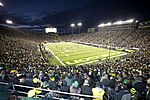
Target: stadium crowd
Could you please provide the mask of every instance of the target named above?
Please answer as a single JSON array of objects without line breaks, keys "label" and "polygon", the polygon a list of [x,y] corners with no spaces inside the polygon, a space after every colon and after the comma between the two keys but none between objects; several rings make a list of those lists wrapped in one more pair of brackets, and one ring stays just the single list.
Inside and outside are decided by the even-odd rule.
[{"label": "stadium crowd", "polygon": [[[116,30],[111,31],[113,30],[101,30],[98,32],[86,33],[76,34],[72,36],[72,35],[67,36],[63,35],[62,38],[62,40],[71,41],[83,42],[88,43],[95,44],[110,45],[117,47],[131,48],[135,47],[136,48],[143,48],[141,47],[146,46],[150,44],[150,43],[149,39],[150,35],[149,36],[150,30],[148,29],[120,29],[122,30],[118,29],[114,29]],[[109,43],[110,41],[110,44]]]},{"label": "stadium crowd", "polygon": [[[57,97],[66,99],[71,100],[150,100],[150,33],[150,29],[124,29],[120,30],[115,28],[114,31],[109,31],[105,30],[98,32],[80,34],[57,36],[45,35],[41,34],[35,35],[35,33],[32,34],[24,31],[9,29],[3,29],[0,33],[0,69],[0,81],[11,83],[5,88],[4,85],[0,86],[0,100],[7,100],[8,94],[6,90],[8,88],[13,84],[19,84],[21,85],[35,87],[34,89],[30,89],[15,87],[17,91],[27,92],[27,94],[24,100],[45,100],[52,99],[52,97]],[[108,41],[111,41],[111,45],[118,47],[131,48],[135,47],[140,49],[139,51],[129,54],[119,60],[115,59],[111,62],[108,60],[104,62],[100,61],[96,64],[83,65],[73,66],[54,66],[47,63],[44,59],[39,48],[38,42],[42,41],[56,42],[61,41],[73,41],[84,42],[94,44],[110,45]],[[100,97],[95,99],[63,94],[47,92],[36,89],[38,88],[42,88],[50,90],[56,90],[64,92],[81,94],[97,96]],[[38,94],[45,95],[45,97],[38,97]],[[14,93],[16,97],[19,93]]]}]

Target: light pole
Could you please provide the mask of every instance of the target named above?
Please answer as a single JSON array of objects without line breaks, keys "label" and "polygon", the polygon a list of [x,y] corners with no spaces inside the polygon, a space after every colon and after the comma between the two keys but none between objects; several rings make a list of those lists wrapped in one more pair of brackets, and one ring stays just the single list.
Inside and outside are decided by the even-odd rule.
[{"label": "light pole", "polygon": [[72,30],[72,35],[73,33],[73,29],[75,26],[75,24],[73,23],[71,24]]},{"label": "light pole", "polygon": [[76,24],[79,26],[79,34],[80,32],[80,28],[82,25],[81,21],[80,23]]}]

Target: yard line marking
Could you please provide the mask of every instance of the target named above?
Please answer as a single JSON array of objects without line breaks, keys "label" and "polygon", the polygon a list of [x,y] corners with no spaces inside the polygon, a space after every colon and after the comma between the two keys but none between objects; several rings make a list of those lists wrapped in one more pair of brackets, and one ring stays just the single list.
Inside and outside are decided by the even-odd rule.
[{"label": "yard line marking", "polygon": [[[94,60],[92,61],[79,64],[76,65],[79,65],[89,64],[92,63],[100,61],[99,60]],[[118,56],[128,55],[125,53],[121,55],[112,56],[109,58],[120,57]],[[107,58],[104,58],[100,60],[104,60]]]}]

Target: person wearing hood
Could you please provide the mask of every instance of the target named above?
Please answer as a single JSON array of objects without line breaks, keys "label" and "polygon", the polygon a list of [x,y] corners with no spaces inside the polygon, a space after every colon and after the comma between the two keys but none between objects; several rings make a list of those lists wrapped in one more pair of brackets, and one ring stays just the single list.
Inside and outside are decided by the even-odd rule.
[{"label": "person wearing hood", "polygon": [[73,79],[71,73],[68,73],[68,74],[65,79],[66,83],[67,81],[67,86],[71,87],[70,86],[72,85],[73,81]]},{"label": "person wearing hood", "polygon": [[[88,95],[92,95],[92,88],[89,84],[88,80],[85,80],[82,86],[81,87],[81,94]],[[92,98],[85,98],[85,100],[92,100]]]}]

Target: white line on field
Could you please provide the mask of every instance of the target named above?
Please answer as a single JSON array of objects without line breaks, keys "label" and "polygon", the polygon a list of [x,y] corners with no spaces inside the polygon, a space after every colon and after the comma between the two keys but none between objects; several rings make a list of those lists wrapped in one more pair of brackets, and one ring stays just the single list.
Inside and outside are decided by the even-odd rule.
[{"label": "white line on field", "polygon": [[[94,62],[98,62],[99,60],[93,60],[95,61],[85,62],[86,63],[76,64],[78,65],[89,64]],[[126,55],[126,53],[121,55],[112,56],[109,58],[112,58],[120,56]],[[107,58],[104,58],[100,60],[104,60]]]},{"label": "white line on field", "polygon": [[49,49],[51,48],[48,48],[45,44],[46,50],[49,50],[60,63],[64,66],[66,66],[54,53]]}]

